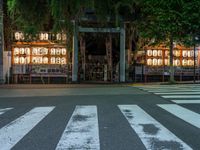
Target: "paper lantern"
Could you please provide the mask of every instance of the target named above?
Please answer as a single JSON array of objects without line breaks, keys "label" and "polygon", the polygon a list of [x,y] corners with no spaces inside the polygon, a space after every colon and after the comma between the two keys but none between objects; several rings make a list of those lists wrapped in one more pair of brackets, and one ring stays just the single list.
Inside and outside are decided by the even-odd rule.
[{"label": "paper lantern", "polygon": [[162,50],[158,50],[158,56],[160,56],[161,58],[162,54]]},{"label": "paper lantern", "polygon": [[19,53],[19,48],[14,48],[14,52],[13,53],[14,55],[18,55]]},{"label": "paper lantern", "polygon": [[165,59],[165,65],[169,65],[169,59]]},{"label": "paper lantern", "polygon": [[61,33],[57,33],[56,35],[56,39],[60,41],[61,39],[62,41],[62,37]]},{"label": "paper lantern", "polygon": [[26,55],[30,55],[30,48],[25,48],[25,53]]},{"label": "paper lantern", "polygon": [[160,67],[163,63],[163,60],[162,59],[158,59],[158,64]]},{"label": "paper lantern", "polygon": [[173,52],[174,56],[179,57],[180,57],[180,50],[176,50]]},{"label": "paper lantern", "polygon": [[38,57],[38,59],[37,57],[38,63],[42,64],[43,60],[43,58],[42,57]]},{"label": "paper lantern", "polygon": [[15,40],[24,40],[24,34],[21,32],[15,32],[14,36],[15,38]]},{"label": "paper lantern", "polygon": [[56,61],[54,60],[56,60],[55,57],[51,57],[51,64],[55,64]]},{"label": "paper lantern", "polygon": [[158,63],[157,59],[154,58],[153,61],[153,66],[156,66]]},{"label": "paper lantern", "polygon": [[188,55],[188,53],[185,49],[182,53],[183,57],[187,57]]},{"label": "paper lantern", "polygon": [[62,48],[62,55],[66,55],[67,51],[66,52],[66,48]]},{"label": "paper lantern", "polygon": [[[191,53],[191,57],[194,57],[194,50],[191,50],[190,53]],[[196,50],[197,54],[199,53],[197,52]],[[196,54],[196,56],[197,56],[197,55]]]},{"label": "paper lantern", "polygon": [[38,51],[38,49],[34,47],[33,49],[32,47],[32,55],[37,55]]},{"label": "paper lantern", "polygon": [[48,53],[48,49],[46,48],[40,48],[42,49],[42,53],[43,55],[47,55]]},{"label": "paper lantern", "polygon": [[67,37],[65,33],[62,33],[62,40],[65,41],[67,40]]},{"label": "paper lantern", "polygon": [[61,64],[61,60],[60,57],[57,57],[55,61],[56,61],[56,64]]},{"label": "paper lantern", "polygon": [[153,50],[153,56],[155,56],[155,58],[158,54],[157,50]]},{"label": "paper lantern", "polygon": [[48,58],[47,57],[43,57],[43,62],[44,64],[48,64]]},{"label": "paper lantern", "polygon": [[152,54],[152,50],[147,50],[147,56],[152,56],[153,52]]},{"label": "paper lantern", "polygon": [[152,59],[147,59],[147,65],[152,65]]},{"label": "paper lantern", "polygon": [[169,55],[169,51],[167,49],[165,52],[165,57],[168,57]]},{"label": "paper lantern", "polygon": [[60,55],[61,54],[61,50],[62,49],[58,48],[56,50],[56,55]]},{"label": "paper lantern", "polygon": [[192,60],[188,60],[188,64],[189,66],[193,66],[194,65],[194,61]]},{"label": "paper lantern", "polygon": [[14,64],[18,64],[19,62],[19,57],[15,56],[14,59]]},{"label": "paper lantern", "polygon": [[61,59],[61,64],[66,64],[66,59],[67,58],[63,57]]},{"label": "paper lantern", "polygon": [[30,57],[26,57],[25,60],[25,64],[29,64],[30,62]]},{"label": "paper lantern", "polygon": [[188,57],[192,57],[191,52],[192,51],[188,51]]},{"label": "paper lantern", "polygon": [[25,49],[24,48],[20,48],[19,52],[20,50],[20,54],[25,54]]},{"label": "paper lantern", "polygon": [[40,37],[39,35],[40,40],[48,40],[48,33],[40,33]]},{"label": "paper lantern", "polygon": [[188,61],[185,59],[182,60],[182,65],[185,66],[189,65],[188,64]]},{"label": "paper lantern", "polygon": [[25,64],[25,60],[24,57],[20,57],[19,60],[20,64]]},{"label": "paper lantern", "polygon": [[56,49],[55,48],[51,48],[51,55],[55,55],[56,53]]},{"label": "paper lantern", "polygon": [[177,58],[174,62],[175,67],[176,66],[180,66],[180,60],[178,59]]}]

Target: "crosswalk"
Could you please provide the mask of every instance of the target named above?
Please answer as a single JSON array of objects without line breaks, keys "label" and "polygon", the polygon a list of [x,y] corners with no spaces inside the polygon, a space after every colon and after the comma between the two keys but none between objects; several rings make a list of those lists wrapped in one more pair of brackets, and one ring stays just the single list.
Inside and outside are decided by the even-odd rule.
[{"label": "crosswalk", "polygon": [[[129,124],[129,126],[132,130],[136,134],[143,144],[143,147],[149,150],[169,149],[182,150],[193,150],[192,146],[188,144],[180,137],[179,137],[169,129],[166,126],[163,122],[159,120],[153,115],[148,113],[142,106],[131,104],[120,104],[115,107],[121,113],[123,120]],[[74,109],[70,118],[63,122],[66,126],[57,142],[55,150],[85,150],[89,149],[96,150],[101,150],[101,140],[99,127],[99,123],[98,106],[94,105],[77,105]],[[58,107],[54,106],[46,106],[44,107],[36,107],[32,108],[27,112],[17,118],[6,125],[0,128],[0,150],[7,150],[11,149],[20,141],[31,131],[34,130],[37,125],[44,120]],[[178,105],[179,104],[156,104],[155,107],[162,110],[167,112],[168,114],[181,119],[181,122],[190,124],[190,126],[196,130],[200,130],[200,114],[198,113]],[[18,108],[0,108],[0,117],[13,110]]]},{"label": "crosswalk", "polygon": [[185,84],[183,85],[156,85],[138,86],[139,89],[155,94],[161,96],[161,97],[171,101],[171,102],[179,104],[200,104],[200,85],[198,84]]}]

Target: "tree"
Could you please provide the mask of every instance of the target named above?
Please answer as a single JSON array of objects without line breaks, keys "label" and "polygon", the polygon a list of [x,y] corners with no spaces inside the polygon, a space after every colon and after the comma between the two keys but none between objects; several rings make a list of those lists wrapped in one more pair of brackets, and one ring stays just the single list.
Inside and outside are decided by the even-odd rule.
[{"label": "tree", "polygon": [[183,33],[183,18],[184,6],[183,8],[184,3],[183,0],[163,0],[159,1],[155,0],[147,0],[143,3],[145,3],[144,13],[147,17],[147,22],[145,22],[142,26],[142,36],[145,37],[149,37],[153,39],[157,42],[162,42],[169,46],[170,52],[170,82],[174,82],[174,77],[173,56],[173,44],[176,40],[176,42],[180,41],[180,37],[182,37]]},{"label": "tree", "polygon": [[199,9],[200,5],[200,1],[198,0],[194,0],[192,1],[187,1],[189,2],[185,3],[184,8],[185,10],[183,15],[185,22],[185,29],[187,37],[187,38],[183,39],[185,40],[182,42],[191,47],[194,47],[194,70],[193,79],[195,83],[196,72],[196,68],[195,53],[196,45],[199,44],[200,44],[200,20],[198,19],[200,16],[200,11]]}]

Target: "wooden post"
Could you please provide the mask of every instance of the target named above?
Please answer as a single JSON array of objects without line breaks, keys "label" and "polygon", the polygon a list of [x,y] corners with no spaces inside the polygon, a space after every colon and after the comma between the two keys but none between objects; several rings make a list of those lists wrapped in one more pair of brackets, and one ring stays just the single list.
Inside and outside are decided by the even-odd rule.
[{"label": "wooden post", "polygon": [[108,70],[106,70],[110,73],[108,73],[110,81],[112,82],[113,81],[113,77],[112,70],[113,72],[112,67],[112,38],[110,34],[109,36],[106,40],[106,48],[107,56],[108,66]]},{"label": "wooden post", "polygon": [[85,50],[86,46],[85,43],[85,39],[84,41],[83,37],[80,37],[80,45],[81,59],[83,74],[83,80],[85,80],[85,71],[86,63]]}]

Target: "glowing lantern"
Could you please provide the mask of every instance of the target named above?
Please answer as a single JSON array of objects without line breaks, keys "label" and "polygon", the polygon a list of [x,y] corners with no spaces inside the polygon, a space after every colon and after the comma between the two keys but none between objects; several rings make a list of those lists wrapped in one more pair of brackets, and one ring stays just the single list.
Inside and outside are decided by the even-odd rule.
[{"label": "glowing lantern", "polygon": [[25,61],[24,57],[20,57],[19,60],[20,64],[24,64],[25,62]]},{"label": "glowing lantern", "polygon": [[158,54],[157,50],[153,50],[153,56],[157,56]]},{"label": "glowing lantern", "polygon": [[48,58],[46,57],[43,58],[43,63],[47,64],[48,62]]},{"label": "glowing lantern", "polygon": [[51,55],[55,55],[56,51],[55,48],[52,48],[51,51]]},{"label": "glowing lantern", "polygon": [[183,66],[187,66],[188,65],[188,61],[185,59],[183,59],[182,62]]},{"label": "glowing lantern", "polygon": [[188,55],[187,51],[185,49],[183,52],[183,57],[187,57]]},{"label": "glowing lantern", "polygon": [[147,65],[152,65],[152,59],[147,59]]},{"label": "glowing lantern", "polygon": [[62,55],[66,55],[66,48],[62,48]]},{"label": "glowing lantern", "polygon": [[51,57],[51,64],[55,64],[55,57]]},{"label": "glowing lantern", "polygon": [[160,67],[163,63],[163,60],[162,59],[158,59],[158,64]]},{"label": "glowing lantern", "polygon": [[20,48],[19,52],[20,50],[20,54],[25,54],[25,49],[24,48]]},{"label": "glowing lantern", "polygon": [[62,57],[61,60],[61,64],[66,64],[66,58]]},{"label": "glowing lantern", "polygon": [[19,57],[14,57],[14,64],[18,64],[19,62]]},{"label": "glowing lantern", "polygon": [[162,54],[162,50],[158,50],[158,56],[160,56],[161,58]]},{"label": "glowing lantern", "polygon": [[153,66],[156,66],[158,63],[157,59],[154,58],[153,61]]},{"label": "glowing lantern", "polygon": [[14,55],[18,55],[19,53],[19,48],[14,48],[14,52],[13,53]]},{"label": "glowing lantern", "polygon": [[152,56],[152,50],[147,50],[147,56]]}]

